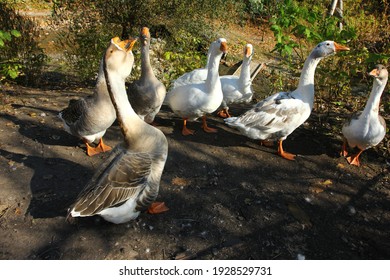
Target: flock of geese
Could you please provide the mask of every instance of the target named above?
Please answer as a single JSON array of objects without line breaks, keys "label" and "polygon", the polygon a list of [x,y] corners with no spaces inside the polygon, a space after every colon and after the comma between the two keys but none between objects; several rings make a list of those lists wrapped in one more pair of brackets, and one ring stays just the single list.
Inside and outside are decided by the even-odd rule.
[{"label": "flock of geese", "polygon": [[[168,143],[164,134],[152,124],[163,103],[168,105],[175,114],[183,119],[182,135],[190,135],[195,132],[187,127],[187,121],[194,121],[202,117],[202,127],[205,132],[216,133],[216,129],[208,126],[206,116],[220,109],[219,114],[228,126],[235,128],[249,138],[264,141],[278,141],[278,155],[292,161],[296,156],[283,150],[282,143],[294,130],[307,120],[311,113],[314,101],[314,74],[320,60],[337,52],[350,49],[332,41],[321,42],[313,49],[305,61],[297,88],[291,92],[279,92],[261,101],[240,116],[233,117],[228,113],[229,105],[235,103],[249,103],[252,99],[250,72],[250,63],[254,52],[251,43],[244,46],[242,70],[240,76],[219,76],[219,64],[228,47],[226,39],[220,38],[211,43],[208,53],[206,67],[187,73],[175,80],[171,89],[167,92],[165,87],[155,76],[150,62],[149,51],[151,40],[149,28],[143,27],[138,38],[123,40],[117,37],[112,39],[101,60],[95,93],[83,99],[69,101],[69,106],[58,114],[63,121],[65,130],[83,140],[90,156],[112,149],[103,142],[103,135],[117,118],[123,137],[123,142],[111,150],[110,155],[97,170],[68,211],[68,218],[98,215],[115,224],[124,223],[137,218],[141,211],[146,210],[150,213],[159,213],[169,210],[163,202],[156,202],[161,178],[168,154]],[[375,78],[371,93],[363,112],[354,114],[342,127],[344,142],[341,154],[346,157],[350,164],[359,165],[359,156],[365,150],[378,144],[384,137],[386,132],[385,121],[379,114],[379,104],[381,95],[387,83],[388,73],[384,65],[378,65],[368,74]],[[134,62],[132,50],[135,43],[139,39],[141,47],[141,77],[126,88],[125,80],[131,73]],[[359,152],[347,158],[347,145],[352,148],[357,147]],[[96,147],[90,144],[98,141]]]}]

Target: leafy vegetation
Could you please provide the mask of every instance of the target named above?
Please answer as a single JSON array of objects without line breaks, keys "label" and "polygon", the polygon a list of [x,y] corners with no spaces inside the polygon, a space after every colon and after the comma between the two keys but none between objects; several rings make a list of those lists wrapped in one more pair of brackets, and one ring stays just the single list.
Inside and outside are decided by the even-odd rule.
[{"label": "leafy vegetation", "polygon": [[35,40],[38,38],[38,30],[34,23],[30,20],[25,18],[15,11],[14,5],[8,1],[0,0],[0,24],[1,28],[0,33],[0,81],[4,81],[5,79],[14,80],[32,85],[38,82],[42,67],[45,61],[46,57],[43,51]]}]

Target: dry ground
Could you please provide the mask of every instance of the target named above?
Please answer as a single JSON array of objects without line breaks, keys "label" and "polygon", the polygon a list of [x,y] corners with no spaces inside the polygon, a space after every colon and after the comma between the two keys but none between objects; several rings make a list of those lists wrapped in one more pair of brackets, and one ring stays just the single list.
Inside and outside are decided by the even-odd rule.
[{"label": "dry ground", "polygon": [[[219,128],[218,134],[206,134],[200,128],[200,122],[188,124],[198,132],[189,138],[180,135],[181,121],[165,106],[156,120],[169,141],[169,155],[162,178],[159,199],[165,201],[171,211],[157,215],[141,214],[138,220],[122,225],[113,225],[96,218],[79,219],[74,225],[65,221],[66,210],[106,156],[87,157],[80,141],[63,131],[61,122],[56,116],[57,112],[66,106],[70,98],[87,96],[92,89],[74,89],[64,90],[13,87],[1,87],[2,108],[0,118],[0,259],[241,259],[296,259],[299,253],[308,259],[390,259],[390,208],[389,159],[383,158],[373,149],[363,154],[363,167],[349,166],[344,159],[338,156],[341,144],[340,139],[316,128],[316,114],[285,141],[285,149],[300,155],[294,163],[275,156],[275,148],[260,146],[258,142],[246,138],[224,125],[222,119],[210,117],[210,125]],[[108,131],[105,137],[107,143],[113,146],[122,140],[118,126],[114,125]],[[246,108],[234,107],[231,112],[236,115]]]},{"label": "dry ground", "polygon": [[[0,259],[295,259],[300,255],[308,259],[390,259],[390,205],[389,160],[373,149],[363,154],[361,168],[350,166],[339,155],[341,138],[318,124],[321,119],[314,112],[308,122],[295,131],[285,142],[285,150],[300,154],[294,163],[275,156],[275,148],[265,147],[227,127],[220,118],[211,117],[209,124],[219,128],[218,134],[206,134],[200,128],[200,122],[188,124],[198,132],[192,137],[183,137],[180,132],[182,122],[164,106],[156,120],[169,141],[169,155],[162,178],[159,199],[166,202],[171,211],[158,215],[141,214],[137,220],[123,225],[113,225],[96,218],[79,219],[75,224],[66,223],[65,216],[68,207],[107,155],[88,157],[81,142],[64,131],[56,113],[68,104],[69,99],[83,97],[92,93],[92,88],[62,87],[52,87],[28,88],[17,86],[0,87],[1,108],[0,119]],[[245,28],[245,34],[238,28],[226,37],[230,40],[245,40],[249,37],[255,46],[257,58],[263,62],[267,57],[258,58],[260,53],[268,53],[274,41],[263,29]],[[113,146],[123,140],[118,127],[114,125],[106,132],[105,141]],[[270,93],[262,81],[255,81],[255,90],[264,96]],[[336,116],[327,120],[340,127],[343,116]],[[246,107],[235,107],[230,110],[236,116]],[[42,18],[43,31],[48,26]],[[63,77],[56,77],[64,83]]]}]

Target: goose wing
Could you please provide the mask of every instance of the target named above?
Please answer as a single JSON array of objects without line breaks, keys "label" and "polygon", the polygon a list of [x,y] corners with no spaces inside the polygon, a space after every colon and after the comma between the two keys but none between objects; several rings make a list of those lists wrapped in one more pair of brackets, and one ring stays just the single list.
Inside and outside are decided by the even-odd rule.
[{"label": "goose wing", "polygon": [[244,126],[248,129],[254,129],[270,135],[277,133],[279,138],[281,136],[286,136],[302,123],[308,117],[306,113],[308,105],[301,100],[293,97],[290,93],[282,92],[271,96],[256,104],[253,108],[234,120],[231,124],[228,120],[227,124],[234,126]]},{"label": "goose wing", "polygon": [[[77,213],[81,216],[89,216],[97,214],[107,208],[118,206],[130,199],[136,200],[148,185],[148,178],[151,172],[152,159],[150,154],[144,153],[131,152],[122,147],[117,147],[106,161],[97,171],[78,198],[70,210]],[[149,200],[154,200],[154,196]]]}]

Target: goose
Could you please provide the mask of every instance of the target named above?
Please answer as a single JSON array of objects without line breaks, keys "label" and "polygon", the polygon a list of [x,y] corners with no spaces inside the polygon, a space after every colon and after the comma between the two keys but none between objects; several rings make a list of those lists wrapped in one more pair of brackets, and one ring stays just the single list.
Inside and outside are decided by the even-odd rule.
[{"label": "goose", "polygon": [[[82,139],[86,146],[87,155],[91,156],[111,150],[111,147],[104,144],[103,140],[103,136],[108,128],[112,125],[116,118],[116,114],[108,93],[107,88],[106,81],[104,77],[103,64],[103,60],[101,60],[97,80],[95,93],[83,99],[74,100],[70,100],[68,107],[64,109],[59,113],[59,117],[63,122],[64,130],[73,135]],[[129,45],[126,52],[125,61],[119,70],[118,79],[124,82],[131,72],[134,60],[132,50],[135,40],[132,40],[127,42]],[[120,41],[119,37],[117,37],[112,39],[110,48],[114,53],[116,50],[116,46]],[[96,141],[100,141],[96,147],[89,145]]]},{"label": "goose", "polygon": [[97,170],[68,211],[68,218],[98,215],[107,221],[116,224],[125,223],[137,218],[142,210],[148,208],[149,213],[159,213],[169,210],[163,202],[154,202],[158,194],[160,181],[167,157],[168,149],[167,139],[161,131],[140,119],[129,103],[124,82],[121,78],[121,69],[124,65],[129,63],[125,58],[127,54],[126,50],[130,44],[125,40],[112,42],[103,59],[105,77],[109,94],[114,106],[121,131],[124,136],[124,141],[116,146],[111,152],[109,156]]},{"label": "goose", "polygon": [[194,134],[194,130],[187,129],[187,120],[193,121],[202,116],[202,127],[205,132],[212,133],[218,132],[215,128],[208,127],[206,119],[206,115],[211,113],[218,109],[222,101],[223,97],[218,70],[221,57],[227,52],[227,43],[225,38],[220,38],[211,44],[210,59],[208,67],[207,78],[205,81],[196,82],[184,85],[172,89],[167,93],[166,102],[175,114],[183,118],[183,124],[182,135],[190,135]]},{"label": "goose", "polygon": [[208,71],[208,67],[210,60],[212,47],[211,49],[211,45],[208,50],[206,64],[207,65],[203,68],[195,69],[190,72],[184,74],[175,80],[173,84],[173,88],[192,83],[197,82],[205,81],[207,78]]},{"label": "goose", "polygon": [[314,77],[316,68],[321,59],[337,52],[349,50],[349,48],[332,41],[325,41],[318,44],[311,52],[306,60],[302,69],[298,86],[293,92],[280,92],[270,96],[256,104],[254,107],[238,117],[234,117],[223,119],[228,126],[238,129],[244,135],[252,139],[257,139],[274,141],[278,140],[278,154],[282,157],[289,160],[294,160],[296,155],[284,151],[282,144],[285,139],[298,127],[307,120],[311,113],[314,101]]},{"label": "goose", "polygon": [[219,116],[223,118],[231,117],[228,111],[229,109],[228,105],[233,104],[248,103],[252,100],[253,92],[252,87],[252,83],[250,69],[250,65],[253,54],[253,46],[250,44],[246,44],[244,48],[244,53],[240,75],[239,77],[232,75],[225,75],[220,77],[222,88],[223,95],[222,108],[218,113]]},{"label": "goose", "polygon": [[374,78],[372,89],[369,98],[363,111],[354,113],[345,123],[342,128],[343,139],[344,138],[341,155],[345,157],[348,155],[347,148],[348,144],[352,148],[358,147],[358,153],[348,157],[347,158],[348,163],[352,165],[360,166],[360,162],[359,157],[363,151],[364,151],[379,144],[385,136],[386,132],[386,124],[384,119],[379,113],[380,98],[386,86],[388,78],[388,71],[383,65],[379,64],[368,74]]},{"label": "goose", "polygon": [[149,30],[147,27],[142,27],[139,38],[141,45],[141,75],[139,79],[129,85],[127,92],[130,103],[134,110],[139,116],[142,119],[149,124],[153,123],[155,117],[161,107],[166,95],[166,89],[163,83],[158,80],[154,74],[150,62],[149,50],[151,38]]}]

